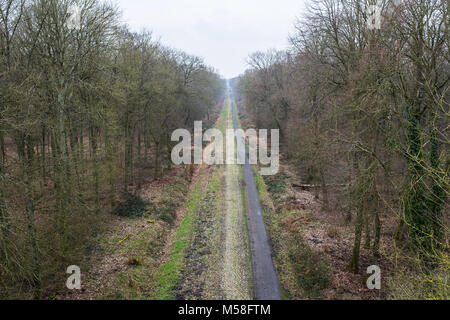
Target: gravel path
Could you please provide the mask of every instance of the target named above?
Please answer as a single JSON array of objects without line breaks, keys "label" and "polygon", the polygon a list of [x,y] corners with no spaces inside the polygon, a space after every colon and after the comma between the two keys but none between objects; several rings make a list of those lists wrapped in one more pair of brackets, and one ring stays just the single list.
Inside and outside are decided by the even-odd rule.
[{"label": "gravel path", "polygon": [[[225,298],[231,300],[239,300],[243,299],[247,300],[252,298],[252,294],[250,290],[251,276],[251,266],[247,230],[245,220],[243,201],[239,181],[239,167],[236,165],[226,165],[225,176],[225,231],[225,249],[224,254],[223,289]],[[228,112],[227,123],[229,128],[233,128],[230,106],[227,106]]]},{"label": "gravel path", "polygon": [[[243,166],[243,177],[246,188],[248,203],[248,210],[247,214],[248,218],[253,271],[254,289],[254,298],[257,300],[281,300],[281,293],[277,277],[272,259],[272,250],[267,235],[261,212],[261,207],[251,165],[250,165],[243,138],[237,133],[237,140],[238,154],[245,157],[245,163]],[[232,98],[232,103],[234,126],[234,130],[238,129],[236,105]]]},{"label": "gravel path", "polygon": [[[201,201],[196,217],[196,221],[190,246],[187,253],[185,265],[181,275],[182,281],[177,291],[177,299],[203,299],[247,300],[254,299],[274,300],[281,299],[281,294],[271,255],[271,249],[261,213],[261,209],[252,169],[246,156],[246,164],[242,166],[242,174],[240,178],[240,165],[232,164],[222,167],[210,168],[217,176],[221,182],[216,192],[207,195]],[[226,103],[227,117],[224,128],[237,129],[236,113],[234,101],[230,97]],[[237,140],[237,153],[245,156],[245,146],[240,135]]]}]

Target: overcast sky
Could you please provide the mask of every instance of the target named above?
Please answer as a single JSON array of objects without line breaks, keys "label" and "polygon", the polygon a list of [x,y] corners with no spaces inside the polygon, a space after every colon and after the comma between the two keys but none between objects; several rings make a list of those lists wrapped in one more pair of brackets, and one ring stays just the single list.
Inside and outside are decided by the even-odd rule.
[{"label": "overcast sky", "polygon": [[250,53],[271,48],[284,49],[288,46],[287,36],[293,32],[293,24],[296,18],[301,16],[303,8],[303,0],[115,0],[123,12],[123,22],[127,23],[133,31],[139,31],[145,28],[151,31],[164,44],[204,58],[207,64],[217,69],[221,75],[227,78],[231,78],[243,73],[247,66],[245,60]]}]

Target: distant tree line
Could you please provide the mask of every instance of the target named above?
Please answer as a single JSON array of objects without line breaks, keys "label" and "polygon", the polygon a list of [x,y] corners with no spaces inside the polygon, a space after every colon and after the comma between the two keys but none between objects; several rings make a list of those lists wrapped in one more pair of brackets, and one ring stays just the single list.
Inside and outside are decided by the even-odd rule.
[{"label": "distant tree line", "polygon": [[308,11],[295,25],[296,31],[290,38],[291,48],[286,51],[271,50],[252,54],[249,58],[250,69],[239,80],[240,95],[246,110],[258,128],[279,128],[283,152],[287,159],[295,163],[305,182],[319,186],[324,209],[330,209],[330,185],[348,185],[332,206],[346,213],[347,220],[355,222],[355,238],[350,266],[353,271],[358,272],[361,245],[371,249],[376,262],[380,255],[381,214],[398,215],[398,229],[393,239],[407,241],[426,266],[433,267],[442,262],[442,252],[447,251],[448,223],[449,169],[449,74],[449,9],[447,0],[378,1],[381,11],[381,29],[368,28],[368,21],[371,15],[368,7],[376,2],[364,0],[312,0],[307,3]]},{"label": "distant tree line", "polygon": [[153,177],[160,177],[170,167],[171,133],[176,127],[192,128],[194,120],[208,119],[223,90],[223,83],[214,70],[206,66],[200,58],[166,47],[154,40],[149,32],[134,33],[119,23],[118,9],[105,2],[97,0],[0,0],[0,297],[39,297],[56,272],[62,273],[68,265],[73,264],[74,257],[85,253],[85,240],[98,232],[97,223],[101,212],[110,210],[119,202],[140,190],[143,170],[151,168]]}]

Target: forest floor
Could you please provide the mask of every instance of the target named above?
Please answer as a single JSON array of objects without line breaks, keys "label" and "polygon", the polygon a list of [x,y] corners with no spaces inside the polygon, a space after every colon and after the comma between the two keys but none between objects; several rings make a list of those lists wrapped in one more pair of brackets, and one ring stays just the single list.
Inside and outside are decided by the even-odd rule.
[{"label": "forest floor", "polygon": [[[288,165],[282,165],[278,175],[264,180],[274,207],[272,221],[272,241],[276,242],[275,263],[279,272],[281,284],[285,291],[286,296],[291,299],[337,299],[341,300],[378,299],[384,299],[386,295],[386,286],[382,286],[382,290],[369,290],[366,285],[367,277],[366,270],[370,265],[378,264],[383,272],[391,268],[383,258],[375,263],[372,258],[371,251],[362,245],[360,259],[360,272],[356,274],[349,270],[349,263],[351,259],[354,237],[354,225],[345,222],[344,216],[336,210],[322,210],[322,204],[312,192],[300,190],[291,187],[291,183],[299,183],[299,177],[293,173]],[[273,183],[279,177],[284,187],[280,190]],[[382,242],[380,251],[383,253],[389,249],[385,247],[386,243]]]},{"label": "forest floor", "polygon": [[[168,243],[180,224],[183,216],[183,208],[179,208],[176,212],[176,217],[172,224],[162,220],[153,212],[146,212],[142,217],[121,217],[111,213],[105,227],[107,231],[99,235],[95,242],[97,244],[90,256],[89,271],[81,270],[82,276],[82,289],[72,291],[66,290],[53,298],[58,299],[78,299],[82,300],[101,299],[146,299],[155,289],[155,279],[162,260],[166,254]],[[167,172],[161,179],[149,181],[141,186],[140,197],[152,203],[159,203],[165,201],[168,191],[179,201],[184,202],[186,192],[189,188],[185,175],[185,171],[179,167]],[[198,175],[194,174],[193,180],[197,181]]]}]

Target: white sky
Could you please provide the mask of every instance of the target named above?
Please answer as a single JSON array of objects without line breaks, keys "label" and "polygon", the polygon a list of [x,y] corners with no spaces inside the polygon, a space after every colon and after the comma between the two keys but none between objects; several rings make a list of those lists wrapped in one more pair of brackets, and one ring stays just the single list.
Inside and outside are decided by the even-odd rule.
[{"label": "white sky", "polygon": [[153,32],[156,39],[160,38],[162,44],[202,57],[207,64],[218,70],[221,75],[227,78],[232,78],[244,72],[247,66],[245,61],[250,53],[260,50],[264,51],[271,48],[284,49],[288,46],[288,36],[293,30],[293,24],[296,18],[301,16],[303,7],[303,0],[115,0],[123,12],[122,20],[130,26],[133,31],[139,31],[145,28]]}]

